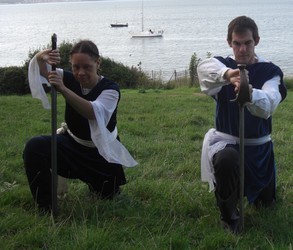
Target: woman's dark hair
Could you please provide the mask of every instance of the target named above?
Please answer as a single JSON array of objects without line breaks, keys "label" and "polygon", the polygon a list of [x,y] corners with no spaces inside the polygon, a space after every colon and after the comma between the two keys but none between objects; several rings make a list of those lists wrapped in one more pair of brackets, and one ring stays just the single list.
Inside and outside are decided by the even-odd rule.
[{"label": "woman's dark hair", "polygon": [[92,41],[88,40],[81,40],[73,46],[70,52],[70,56],[74,55],[72,54],[81,53],[88,54],[89,56],[95,60],[96,60],[100,57],[98,48],[97,47]]},{"label": "woman's dark hair", "polygon": [[230,42],[232,41],[232,34],[233,32],[238,33],[242,33],[248,30],[249,30],[252,32],[254,41],[256,41],[259,39],[258,28],[254,20],[246,16],[239,16],[234,19],[229,23],[228,28],[227,40]]}]

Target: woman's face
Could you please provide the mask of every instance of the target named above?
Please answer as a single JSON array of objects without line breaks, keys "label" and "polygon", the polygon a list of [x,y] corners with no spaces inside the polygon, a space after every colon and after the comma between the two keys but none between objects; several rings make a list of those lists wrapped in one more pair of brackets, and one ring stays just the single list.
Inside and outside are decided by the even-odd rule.
[{"label": "woman's face", "polygon": [[83,53],[76,53],[71,56],[72,71],[74,76],[79,83],[85,88],[90,88],[94,87],[97,83],[99,79],[97,72],[98,69],[100,64],[100,60],[98,58],[96,61],[91,57],[87,54]]}]

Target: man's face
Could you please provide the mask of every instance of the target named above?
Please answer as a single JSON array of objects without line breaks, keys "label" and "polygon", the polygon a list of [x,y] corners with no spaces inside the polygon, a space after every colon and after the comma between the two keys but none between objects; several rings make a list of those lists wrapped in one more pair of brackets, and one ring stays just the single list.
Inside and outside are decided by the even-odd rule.
[{"label": "man's face", "polygon": [[233,32],[232,35],[232,40],[228,41],[229,45],[233,50],[236,62],[239,64],[247,64],[245,65],[251,64],[256,62],[255,59],[255,47],[258,43],[259,41],[259,37],[256,42],[253,37],[252,31],[249,30],[245,30],[247,31],[241,33],[237,33]]}]

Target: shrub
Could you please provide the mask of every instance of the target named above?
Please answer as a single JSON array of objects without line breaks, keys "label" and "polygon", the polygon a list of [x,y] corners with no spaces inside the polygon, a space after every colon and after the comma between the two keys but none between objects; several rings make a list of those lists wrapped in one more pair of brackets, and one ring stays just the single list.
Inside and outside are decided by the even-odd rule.
[{"label": "shrub", "polygon": [[[163,83],[160,81],[154,81],[147,76],[144,72],[139,69],[135,67],[129,67],[108,58],[102,58],[101,73],[108,78],[118,83],[121,88],[131,88],[144,87],[142,88],[160,87]],[[29,63],[32,58],[40,51],[50,47],[50,44],[46,47],[40,48],[34,50],[30,50],[28,54],[28,58],[22,67],[8,67],[0,68],[1,77],[0,78],[0,94],[24,94],[29,93],[28,79],[27,75]],[[61,57],[61,61],[59,67],[64,69],[71,70],[71,65],[69,61],[69,54],[71,49],[73,45],[72,43],[63,41],[58,47],[60,52]]]},{"label": "shrub", "polygon": [[12,66],[10,67],[0,68],[0,93],[3,94],[16,94],[18,95],[25,94],[29,93],[29,90],[28,85],[26,79],[26,74],[23,67],[20,67]]},{"label": "shrub", "polygon": [[126,66],[121,63],[118,63],[114,61],[109,58],[104,57],[102,58],[101,69],[101,74],[112,80],[116,82],[123,88],[136,88],[136,87],[145,85],[146,81],[150,85],[151,81],[144,72],[134,67],[130,67]]},{"label": "shrub", "polygon": [[64,69],[71,70],[71,66],[70,62],[69,57],[70,52],[73,46],[73,44],[72,43],[63,41],[59,46],[59,50],[61,58],[60,66],[59,67]]},{"label": "shrub", "polygon": [[287,76],[284,80],[286,86],[288,90],[292,90],[293,88],[293,78],[287,78]]}]

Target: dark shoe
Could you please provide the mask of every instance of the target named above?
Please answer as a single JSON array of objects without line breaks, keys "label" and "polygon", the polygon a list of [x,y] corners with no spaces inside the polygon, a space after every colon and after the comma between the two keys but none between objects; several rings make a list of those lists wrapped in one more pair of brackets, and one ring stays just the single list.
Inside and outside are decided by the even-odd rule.
[{"label": "dark shoe", "polygon": [[221,216],[221,221],[224,227],[224,228],[228,230],[234,234],[238,234],[241,233],[240,224],[240,218],[238,210],[235,211],[237,212],[234,212],[230,219],[225,219],[222,217]]},{"label": "dark shoe", "polygon": [[274,200],[276,199],[274,199],[270,201],[265,201],[260,199],[256,199],[254,203],[253,203],[256,208],[259,209],[264,207],[267,208],[274,209],[276,201]]},{"label": "dark shoe", "polygon": [[102,192],[94,190],[91,188],[89,188],[90,192],[89,191],[89,196],[94,199],[108,200],[112,200],[115,196],[120,194],[121,192],[120,188],[119,187],[113,191],[109,192],[105,192],[105,190],[102,191]]},{"label": "dark shoe", "polygon": [[50,206],[39,206],[38,211],[40,216],[50,216],[52,212],[52,210]]}]

